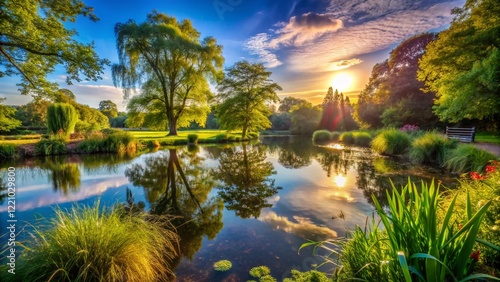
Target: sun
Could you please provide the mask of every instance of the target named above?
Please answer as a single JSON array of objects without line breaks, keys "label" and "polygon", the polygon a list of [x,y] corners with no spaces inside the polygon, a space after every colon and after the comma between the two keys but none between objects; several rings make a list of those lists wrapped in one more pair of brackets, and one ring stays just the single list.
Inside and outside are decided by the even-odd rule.
[{"label": "sun", "polygon": [[336,89],[340,92],[344,92],[349,89],[353,81],[353,80],[352,76],[346,73],[339,73],[333,78],[332,82],[332,86],[334,90]]}]

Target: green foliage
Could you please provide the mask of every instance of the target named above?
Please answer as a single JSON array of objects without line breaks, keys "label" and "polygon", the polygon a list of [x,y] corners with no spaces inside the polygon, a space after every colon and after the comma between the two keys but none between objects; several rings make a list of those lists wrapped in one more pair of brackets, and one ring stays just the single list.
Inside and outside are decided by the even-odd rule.
[{"label": "green foliage", "polygon": [[47,108],[52,102],[43,98],[39,95],[35,95],[33,101],[19,107],[16,113],[16,119],[20,120],[24,126],[46,127],[46,122]]},{"label": "green foliage", "polygon": [[56,208],[56,215],[51,221],[50,229],[46,230],[35,226],[34,240],[23,245],[28,247],[21,254],[19,267],[16,271],[16,278],[25,281],[51,280],[60,281],[158,281],[172,272],[168,267],[166,262],[174,259],[177,253],[177,242],[178,238],[169,222],[166,218],[152,216],[144,214],[128,214],[122,209],[104,210],[98,203],[95,207],[75,206],[70,211],[66,211]]},{"label": "green foliage", "polygon": [[334,132],[330,132],[331,136],[331,140],[335,142],[338,141],[339,141],[340,137],[342,134],[343,133],[336,131],[332,131]]},{"label": "green foliage", "polygon": [[79,16],[87,17],[93,21],[99,20],[93,13],[93,8],[87,6],[81,1],[64,0],[60,1],[39,1],[29,0],[20,5],[18,1],[12,0],[2,1],[2,9],[4,13],[0,25],[2,32],[0,63],[2,67],[0,77],[21,75],[22,79],[20,85],[22,94],[27,94],[34,90],[45,92],[57,90],[57,85],[48,81],[46,75],[53,72],[57,65],[65,65],[66,83],[70,84],[74,81],[80,81],[82,74],[86,79],[95,80],[101,79],[103,67],[108,64],[107,60],[99,59],[93,48],[93,44],[85,44],[79,43],[73,39],[78,32],[74,29],[65,28],[70,23],[74,23]]},{"label": "green foliage", "polygon": [[[453,281],[483,277],[487,278],[489,276],[476,274],[470,277],[474,267],[472,254],[479,229],[483,218],[492,202],[487,202],[475,213],[468,207],[462,228],[458,228],[457,223],[450,221],[455,207],[455,197],[450,203],[441,222],[438,221],[438,212],[442,201],[439,189],[433,182],[429,185],[423,182],[420,188],[409,181],[400,194],[393,186],[392,193],[387,192],[389,211],[387,211],[381,206],[376,197],[371,195],[387,235],[389,252],[392,259],[390,263],[400,264],[402,272],[389,274],[393,281],[411,281],[410,274],[428,281]],[[470,197],[467,195],[467,202],[470,203]]]},{"label": "green foliage", "polygon": [[15,108],[7,106],[1,104],[5,99],[6,98],[0,98],[0,128],[0,132],[9,132],[9,131],[18,127],[22,124],[20,120],[15,119],[16,111],[17,111]]},{"label": "green foliage", "polygon": [[292,107],[290,114],[291,121],[290,130],[292,134],[305,135],[311,135],[318,127],[321,117],[321,112],[320,108],[312,105],[312,103],[305,101]]},{"label": "green foliage", "polygon": [[94,153],[103,153],[107,152],[114,153],[135,153],[137,148],[137,143],[134,137],[130,133],[122,131],[118,131],[110,134],[106,136],[102,135],[93,135],[79,143],[78,148],[79,151],[89,154]]},{"label": "green foliage", "polygon": [[49,139],[43,139],[36,143],[35,146],[35,150],[37,155],[55,155],[66,154],[67,152],[66,144],[65,139],[57,136],[54,136]]},{"label": "green foliage", "polygon": [[75,108],[78,113],[79,121],[80,125],[80,131],[99,130],[105,128],[110,128],[110,123],[108,118],[98,110],[90,107],[86,105],[79,104],[74,101],[71,103]]},{"label": "green foliage", "polygon": [[354,136],[353,132],[345,132],[340,135],[339,139],[343,144],[348,145],[353,145],[355,142]]},{"label": "green foliage", "polygon": [[482,172],[489,161],[492,160],[497,159],[496,156],[484,150],[478,148],[472,145],[466,144],[459,144],[457,148],[452,150],[448,151],[444,159],[444,167],[450,171],[454,173],[460,173],[473,171]]},{"label": "green foliage", "polygon": [[113,102],[110,100],[104,100],[99,102],[99,111],[105,115],[110,121],[118,116],[118,112],[117,105]]},{"label": "green foliage", "polygon": [[155,11],[148,15],[144,23],[138,24],[133,21],[125,23],[116,23],[115,28],[117,46],[120,62],[112,68],[114,84],[119,84],[125,89],[125,98],[137,86],[142,87],[142,93],[133,97],[128,104],[129,116],[127,123],[154,128],[169,128],[169,135],[177,135],[177,127],[188,127],[193,120],[199,124],[205,124],[206,117],[210,110],[206,103],[212,96],[207,79],[218,80],[221,76],[223,62],[222,48],[212,36],[200,40],[200,33],[194,28],[189,20],[178,21],[174,18]]},{"label": "green foliage", "polygon": [[74,107],[72,105],[64,103],[55,103],[57,104],[50,105],[47,109],[47,125],[49,133],[54,134],[62,133],[68,135],[73,132],[76,124],[78,120],[78,117]]},{"label": "green foliage", "polygon": [[370,147],[371,141],[372,141],[372,137],[370,133],[366,132],[356,131],[358,132],[353,132],[354,144],[357,146],[366,147]]},{"label": "green foliage", "polygon": [[224,272],[230,270],[232,267],[232,263],[228,260],[222,260],[215,262],[213,266],[214,270],[217,271]]},{"label": "green foliage", "polygon": [[371,148],[375,151],[380,154],[389,155],[396,155],[401,154],[408,150],[411,144],[410,137],[405,133],[397,129],[389,129],[381,131],[372,141],[371,144]]},{"label": "green foliage", "polygon": [[327,130],[318,130],[314,132],[313,135],[312,139],[314,143],[319,144],[326,144],[332,141],[332,134]]},{"label": "green foliage", "polygon": [[445,155],[449,153],[449,151],[457,147],[457,142],[449,139],[445,136],[441,134],[434,132],[428,132],[424,134],[424,135],[413,140],[411,148],[409,152],[409,157],[413,162],[420,163],[436,164],[443,167],[445,160]]},{"label": "green foliage", "polygon": [[324,273],[314,270],[307,271],[305,272],[301,272],[295,269],[291,271],[292,277],[293,278],[286,278],[282,281],[285,282],[328,282],[333,281],[327,277]]},{"label": "green foliage", "polygon": [[146,142],[146,146],[149,148],[159,148],[161,146],[158,140],[149,140]]},{"label": "green foliage", "polygon": [[418,79],[424,81],[429,90],[437,92],[437,98],[435,102],[435,112],[443,120],[457,122],[463,119],[488,119],[497,124],[499,119],[500,97],[497,92],[500,87],[500,78],[498,74],[500,70],[500,49],[500,37],[498,32],[500,17],[500,6],[497,0],[467,0],[462,8],[457,8],[452,11],[455,15],[454,19],[449,28],[441,32],[436,40],[429,45],[425,54],[420,61],[420,70],[418,74]]},{"label": "green foliage", "polygon": [[215,141],[220,143],[222,142],[226,142],[228,139],[228,135],[224,133],[225,134],[219,134],[215,136]]},{"label": "green foliage", "polygon": [[378,128],[384,125],[387,127],[399,127],[405,124],[416,124],[422,127],[432,127],[438,122],[438,118],[432,111],[433,100],[435,96],[434,93],[425,93],[420,89],[425,85],[416,79],[416,74],[419,66],[418,61],[425,52],[427,45],[436,38],[436,34],[430,33],[424,33],[412,37],[399,44],[391,53],[389,59],[374,66],[368,83],[359,95],[354,115],[357,121],[365,127]]},{"label": "green foliage", "polygon": [[0,144],[0,159],[13,158],[15,157],[16,150],[16,146],[13,144]]},{"label": "green foliage", "polygon": [[249,273],[252,277],[259,278],[270,274],[271,273],[269,267],[265,266],[257,266],[259,267],[254,267],[250,269]]},{"label": "green foliage", "polygon": [[196,144],[198,140],[198,135],[196,134],[188,134],[187,138],[188,142],[188,144]]},{"label": "green foliage", "polygon": [[238,129],[242,129],[242,139],[246,138],[247,131],[259,131],[271,127],[271,123],[268,118],[271,113],[266,103],[280,101],[275,91],[283,89],[278,84],[269,79],[271,72],[268,72],[262,64],[249,63],[248,61],[241,61],[229,68],[224,79],[218,86],[218,98],[220,102],[217,108],[217,116],[222,129],[233,130]]},{"label": "green foliage", "polygon": [[339,94],[338,90],[333,91],[333,87],[329,87],[329,88],[321,106],[322,106],[322,116],[318,126],[319,129],[324,129],[332,131],[341,131],[352,130],[358,128],[352,116],[353,108],[348,97],[343,95],[343,93]]}]

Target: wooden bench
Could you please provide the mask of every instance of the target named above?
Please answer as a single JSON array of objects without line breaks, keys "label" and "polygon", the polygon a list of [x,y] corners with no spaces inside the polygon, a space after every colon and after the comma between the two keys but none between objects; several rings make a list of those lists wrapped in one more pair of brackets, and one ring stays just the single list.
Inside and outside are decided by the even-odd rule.
[{"label": "wooden bench", "polygon": [[446,136],[451,139],[455,139],[460,141],[461,142],[468,142],[466,143],[474,142],[475,136],[475,127],[469,128],[462,128],[446,127]]}]

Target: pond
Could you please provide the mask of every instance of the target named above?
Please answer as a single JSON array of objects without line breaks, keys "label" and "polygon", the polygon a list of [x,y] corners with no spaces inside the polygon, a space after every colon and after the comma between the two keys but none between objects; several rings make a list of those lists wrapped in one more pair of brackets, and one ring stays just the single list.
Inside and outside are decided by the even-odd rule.
[{"label": "pond", "polygon": [[[131,191],[135,202],[143,204],[146,210],[178,215],[174,223],[181,238],[180,247],[181,254],[173,263],[178,281],[246,281],[252,279],[247,272],[253,267],[263,265],[270,267],[273,276],[280,280],[288,275],[291,269],[310,270],[322,261],[312,254],[312,247],[297,251],[306,240],[318,241],[346,236],[346,232],[357,225],[364,226],[367,218],[374,212],[371,195],[375,195],[382,203],[386,202],[385,191],[391,187],[389,178],[399,187],[406,183],[409,175],[412,180],[439,178],[448,187],[454,186],[454,180],[437,169],[409,164],[400,160],[375,155],[367,148],[332,146],[314,146],[309,138],[289,137],[266,137],[253,144],[179,147],[150,152],[133,157],[110,155],[77,155],[27,159],[17,162],[1,162],[0,175],[6,176],[8,167],[16,167],[16,215],[18,226],[28,223],[37,226],[45,224],[54,213],[53,207],[69,208],[75,203],[94,205],[98,199],[105,207],[126,202],[127,189]],[[231,260],[233,267],[228,273],[215,273],[212,264],[221,259]],[[3,192],[0,209],[2,226],[7,220],[7,201]],[[29,224],[17,239],[26,238],[30,228]]]}]

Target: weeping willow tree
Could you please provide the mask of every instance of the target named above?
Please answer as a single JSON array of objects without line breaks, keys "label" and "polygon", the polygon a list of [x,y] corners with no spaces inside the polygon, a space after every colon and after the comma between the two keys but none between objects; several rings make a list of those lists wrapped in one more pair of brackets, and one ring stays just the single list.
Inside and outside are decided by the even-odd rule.
[{"label": "weeping willow tree", "polygon": [[76,124],[78,120],[78,116],[76,110],[72,105],[65,103],[55,103],[57,104],[50,105],[47,110],[47,123],[48,131],[53,134],[59,133],[61,131],[65,133],[65,134],[69,134],[73,132]]},{"label": "weeping willow tree", "polygon": [[[177,135],[177,127],[187,126],[193,121],[203,125],[210,110],[207,104],[208,100],[212,98],[208,83],[209,79],[216,81],[221,77],[223,64],[222,49],[211,36],[200,41],[200,33],[194,28],[189,20],[178,21],[174,18],[155,11],[148,15],[146,22],[138,24],[131,20],[126,23],[118,23],[115,27],[116,40],[119,57],[119,64],[114,65],[112,70],[115,86],[120,85],[124,90],[125,99],[130,99],[128,104],[129,116],[129,126],[145,126],[160,129],[169,128],[169,135]],[[140,94],[131,97],[131,93],[140,88]]]}]

